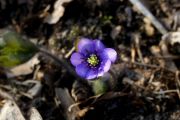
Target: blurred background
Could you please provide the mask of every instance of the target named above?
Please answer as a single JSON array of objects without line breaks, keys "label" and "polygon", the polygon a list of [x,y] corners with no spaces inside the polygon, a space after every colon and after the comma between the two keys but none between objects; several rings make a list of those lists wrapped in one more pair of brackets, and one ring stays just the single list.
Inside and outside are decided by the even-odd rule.
[{"label": "blurred background", "polygon": [[[83,0],[0,0],[0,97],[0,120],[82,120],[176,120],[180,120],[180,72],[180,65],[179,61],[180,57],[180,0]],[[83,37],[91,39],[100,39],[107,47],[114,48],[118,54],[118,58],[115,63],[111,68],[110,72],[103,77],[103,81],[107,83],[108,89],[104,94],[99,95],[95,95],[90,82],[77,77],[73,67],[70,62],[69,58],[74,51],[78,40]]]}]

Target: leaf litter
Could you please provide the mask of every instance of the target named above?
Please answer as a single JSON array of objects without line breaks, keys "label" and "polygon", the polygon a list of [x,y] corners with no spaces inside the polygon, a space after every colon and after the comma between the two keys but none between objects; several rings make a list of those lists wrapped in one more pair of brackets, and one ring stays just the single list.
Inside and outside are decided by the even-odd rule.
[{"label": "leaf litter", "polygon": [[[179,71],[180,67],[179,61],[180,57],[179,46],[179,4],[178,0],[168,1],[159,0],[155,1],[148,1],[130,0],[133,2],[122,0],[78,0],[68,1],[64,4],[61,3],[59,7],[56,7],[58,1],[47,0],[43,1],[34,0],[22,1],[0,1],[1,5],[0,20],[0,26],[2,30],[6,30],[9,25],[15,31],[22,36],[26,36],[27,40],[31,39],[33,43],[44,51],[35,57],[37,61],[36,64],[29,64],[24,67],[19,67],[19,70],[12,68],[5,68],[1,65],[0,76],[0,102],[1,110],[0,115],[3,114],[10,119],[14,118],[12,107],[7,108],[8,101],[11,101],[19,115],[24,119],[57,120],[62,119],[70,120],[75,119],[96,120],[100,119],[107,120],[151,120],[155,119],[170,120],[178,120],[180,115],[179,109],[180,91],[180,75]],[[105,75],[103,79],[108,85],[108,89],[107,93],[102,94],[95,96],[90,83],[78,77],[70,64],[69,57],[73,52],[76,41],[82,37],[86,37],[94,39],[101,39],[106,46],[116,49],[119,58],[111,68],[109,73]],[[56,8],[59,9],[63,7],[62,14],[57,14]],[[14,70],[11,77],[7,75],[8,70]],[[12,116],[6,116],[5,108]],[[0,45],[4,44],[0,38]],[[55,12],[57,15],[53,19]]]}]

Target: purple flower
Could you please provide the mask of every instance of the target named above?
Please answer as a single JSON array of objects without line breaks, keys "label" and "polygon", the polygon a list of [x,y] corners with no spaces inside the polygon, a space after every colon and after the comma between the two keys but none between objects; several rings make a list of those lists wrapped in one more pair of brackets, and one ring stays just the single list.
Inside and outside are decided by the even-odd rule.
[{"label": "purple flower", "polygon": [[111,63],[115,62],[117,55],[116,51],[114,49],[110,48],[106,48],[102,43],[100,40],[91,40],[86,38],[82,38],[79,42],[77,47],[78,49],[78,51],[72,54],[71,58],[70,59],[71,63],[76,67],[76,70],[77,74],[83,78],[89,79],[93,79],[103,75],[105,73],[110,69]]}]

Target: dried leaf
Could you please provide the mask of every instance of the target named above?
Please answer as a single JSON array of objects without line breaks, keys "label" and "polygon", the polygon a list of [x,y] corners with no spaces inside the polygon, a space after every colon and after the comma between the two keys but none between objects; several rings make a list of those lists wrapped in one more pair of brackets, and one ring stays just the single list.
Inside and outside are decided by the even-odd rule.
[{"label": "dried leaf", "polygon": [[25,63],[12,68],[8,70],[6,70],[6,75],[9,79],[10,78],[22,75],[27,75],[32,73],[33,71],[34,66],[38,64],[39,62],[38,57],[37,59],[37,55],[35,56],[31,59]]},{"label": "dried leaf", "polygon": [[173,32],[169,33],[169,35],[170,39],[169,37],[170,40],[169,41],[171,45],[175,45],[173,44],[178,43],[180,44],[180,32]]},{"label": "dried leaf", "polygon": [[25,119],[16,103],[12,101],[8,100],[5,104],[1,110],[0,115],[0,119],[3,120],[25,120]]},{"label": "dried leaf", "polygon": [[73,1],[71,0],[57,0],[54,5],[54,11],[45,18],[44,22],[49,24],[53,24],[57,23],[62,16],[63,16],[65,9],[63,6],[64,3],[67,3]]},{"label": "dried leaf", "polygon": [[26,84],[31,83],[35,83],[35,84],[30,90],[29,89],[27,93],[31,95],[33,97],[37,96],[40,92],[42,88],[42,85],[40,81],[34,80],[28,80],[24,82]]},{"label": "dried leaf", "polygon": [[43,120],[42,117],[36,108],[34,108],[34,107],[30,109],[30,120]]},{"label": "dried leaf", "polygon": [[[170,54],[169,49],[170,49],[169,46],[170,45],[172,46],[176,43],[180,44],[180,32],[170,32],[164,35],[163,36],[159,46],[160,46],[161,50],[163,56],[172,56],[172,54]],[[166,67],[170,69],[170,70],[174,72],[178,70],[178,69],[174,62],[172,61],[174,60],[169,59],[165,61],[166,63]]]}]

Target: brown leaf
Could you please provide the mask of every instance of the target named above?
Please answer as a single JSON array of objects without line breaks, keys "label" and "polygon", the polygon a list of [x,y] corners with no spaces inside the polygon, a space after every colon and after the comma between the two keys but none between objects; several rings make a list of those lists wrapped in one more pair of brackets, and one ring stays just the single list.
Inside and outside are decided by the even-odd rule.
[{"label": "brown leaf", "polygon": [[65,8],[63,6],[64,3],[67,3],[73,1],[71,0],[57,0],[54,5],[54,11],[50,14],[44,19],[44,22],[50,24],[54,24],[58,22],[60,18],[64,15]]}]

